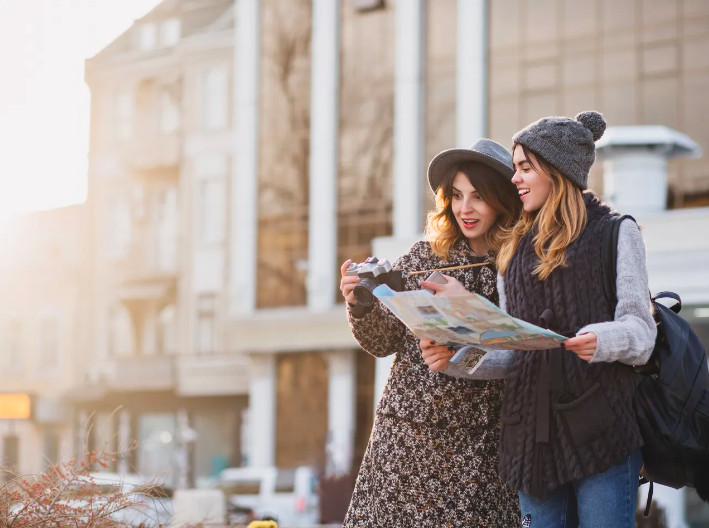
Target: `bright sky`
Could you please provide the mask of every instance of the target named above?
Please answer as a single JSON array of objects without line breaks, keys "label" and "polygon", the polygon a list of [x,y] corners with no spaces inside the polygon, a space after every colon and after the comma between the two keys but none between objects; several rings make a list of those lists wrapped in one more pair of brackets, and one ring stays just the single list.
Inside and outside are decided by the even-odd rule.
[{"label": "bright sky", "polygon": [[0,220],[18,212],[79,203],[85,201],[89,128],[89,91],[84,81],[84,59],[93,56],[162,0],[0,0],[0,129]]}]

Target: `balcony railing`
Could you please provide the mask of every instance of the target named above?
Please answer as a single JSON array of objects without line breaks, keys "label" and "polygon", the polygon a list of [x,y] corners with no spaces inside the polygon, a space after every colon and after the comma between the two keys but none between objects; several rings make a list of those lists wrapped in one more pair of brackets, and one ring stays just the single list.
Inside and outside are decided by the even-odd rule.
[{"label": "balcony railing", "polygon": [[124,391],[133,391],[144,390],[149,391],[172,390],[175,385],[175,356],[130,356],[114,358],[110,360],[90,365],[87,371],[86,384],[90,386],[100,386],[103,390]]},{"label": "balcony railing", "polygon": [[177,379],[177,392],[183,396],[201,396],[235,394],[247,394],[249,389],[249,360],[247,355],[238,353],[213,353],[209,354],[188,354],[178,356],[176,365]]},{"label": "balcony railing", "polygon": [[121,157],[125,165],[137,171],[149,171],[146,175],[156,170],[162,174],[171,175],[175,178],[179,177],[180,151],[180,136],[176,134],[164,134],[147,137],[139,137],[124,144],[121,149]]}]

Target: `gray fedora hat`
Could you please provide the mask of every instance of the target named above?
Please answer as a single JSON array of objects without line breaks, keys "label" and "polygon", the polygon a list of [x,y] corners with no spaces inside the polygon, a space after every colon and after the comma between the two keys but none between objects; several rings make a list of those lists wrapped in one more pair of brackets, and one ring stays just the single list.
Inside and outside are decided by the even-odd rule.
[{"label": "gray fedora hat", "polygon": [[507,180],[511,180],[514,173],[512,156],[507,149],[493,140],[482,138],[477,141],[468,149],[462,148],[450,149],[443,151],[434,157],[428,166],[428,180],[434,195],[444,178],[454,166],[466,162],[475,162],[484,164],[493,169]]}]

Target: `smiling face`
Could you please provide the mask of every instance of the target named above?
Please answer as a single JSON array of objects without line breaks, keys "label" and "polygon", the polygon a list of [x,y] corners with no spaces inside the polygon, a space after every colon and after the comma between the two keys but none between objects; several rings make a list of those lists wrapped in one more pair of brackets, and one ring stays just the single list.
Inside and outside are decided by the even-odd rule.
[{"label": "smiling face", "polygon": [[484,254],[489,250],[485,235],[495,222],[498,215],[496,211],[482,199],[479,193],[471,183],[467,175],[459,171],[454,178],[452,186],[451,209],[461,231],[467,239],[471,249],[480,255]]},{"label": "smiling face", "polygon": [[517,188],[522,204],[523,210],[528,213],[532,213],[540,209],[544,204],[552,192],[553,184],[551,176],[542,170],[538,162],[532,153],[526,154],[524,150],[520,145],[515,145],[513,153],[513,160],[515,173],[511,181]]}]

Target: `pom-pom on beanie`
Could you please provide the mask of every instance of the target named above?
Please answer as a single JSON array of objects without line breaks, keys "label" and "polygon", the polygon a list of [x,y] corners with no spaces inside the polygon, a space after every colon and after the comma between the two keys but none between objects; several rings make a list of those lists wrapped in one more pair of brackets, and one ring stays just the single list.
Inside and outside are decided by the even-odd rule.
[{"label": "pom-pom on beanie", "polygon": [[588,173],[595,159],[595,141],[601,138],[606,128],[606,123],[601,113],[593,111],[585,111],[578,114],[575,119],[554,116],[543,118],[516,133],[513,137],[513,143],[523,145],[533,152],[541,157],[577,186],[583,190],[587,188]]}]

